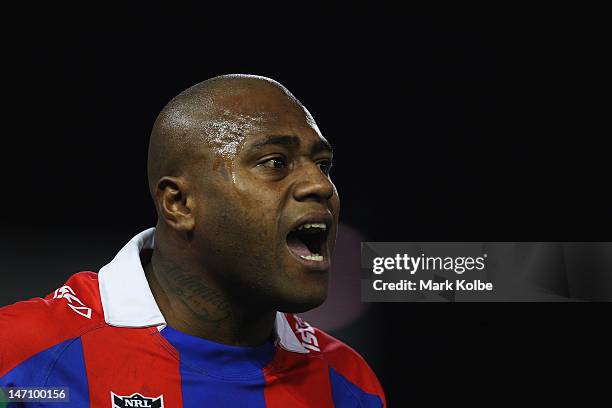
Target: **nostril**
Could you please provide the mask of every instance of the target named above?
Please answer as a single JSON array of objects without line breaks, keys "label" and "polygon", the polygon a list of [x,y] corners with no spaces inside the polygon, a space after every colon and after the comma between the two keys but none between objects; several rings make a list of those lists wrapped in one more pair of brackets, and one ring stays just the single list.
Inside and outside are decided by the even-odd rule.
[{"label": "nostril", "polygon": [[310,174],[306,177],[305,177],[295,186],[294,195],[297,200],[301,201],[310,199],[314,199],[318,201],[327,201],[334,195],[334,187],[330,179],[321,172],[317,166],[317,175]]}]

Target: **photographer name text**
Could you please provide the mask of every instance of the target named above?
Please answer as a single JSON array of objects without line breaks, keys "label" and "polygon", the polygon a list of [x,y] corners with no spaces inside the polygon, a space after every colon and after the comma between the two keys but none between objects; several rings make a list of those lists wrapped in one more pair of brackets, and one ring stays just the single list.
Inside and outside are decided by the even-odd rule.
[{"label": "photographer name text", "polygon": [[486,282],[479,280],[474,280],[458,279],[453,281],[447,280],[439,282],[431,279],[414,281],[405,279],[394,282],[385,282],[382,280],[378,279],[373,281],[372,285],[374,290],[379,291],[469,291],[493,291],[493,284],[490,282]]}]

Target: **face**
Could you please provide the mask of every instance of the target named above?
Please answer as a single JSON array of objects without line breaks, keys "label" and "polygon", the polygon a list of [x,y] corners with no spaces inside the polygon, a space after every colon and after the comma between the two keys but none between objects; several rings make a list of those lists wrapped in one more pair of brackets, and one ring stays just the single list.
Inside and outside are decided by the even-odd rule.
[{"label": "face", "polygon": [[244,301],[282,311],[301,312],[320,305],[327,296],[329,266],[336,236],[339,207],[338,193],[330,178],[332,159],[331,148],[306,110],[277,90],[249,95],[233,95],[219,99],[219,115],[209,126],[227,130],[214,136],[207,154],[197,161],[190,175],[194,189],[196,227],[194,235],[194,243],[199,261],[214,277],[226,293],[232,293]]}]

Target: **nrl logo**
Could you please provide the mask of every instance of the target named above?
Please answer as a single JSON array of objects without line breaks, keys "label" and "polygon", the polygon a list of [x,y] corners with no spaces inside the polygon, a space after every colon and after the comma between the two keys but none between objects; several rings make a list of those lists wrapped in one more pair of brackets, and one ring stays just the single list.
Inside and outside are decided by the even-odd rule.
[{"label": "nrl logo", "polygon": [[155,398],[147,397],[140,394],[136,393],[130,396],[123,396],[117,395],[111,391],[111,399],[113,408],[127,408],[131,407],[152,408],[164,408],[163,399],[163,394]]}]

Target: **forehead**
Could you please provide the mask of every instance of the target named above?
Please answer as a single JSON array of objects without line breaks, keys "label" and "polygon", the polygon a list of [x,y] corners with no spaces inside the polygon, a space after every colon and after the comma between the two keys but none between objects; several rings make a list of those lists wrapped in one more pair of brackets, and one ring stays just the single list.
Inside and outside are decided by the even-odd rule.
[{"label": "forehead", "polygon": [[208,135],[208,142],[217,155],[229,156],[238,154],[243,148],[257,146],[261,141],[271,137],[282,135],[291,135],[295,146],[306,144],[319,143],[323,138],[314,120],[308,111],[299,103],[278,92],[273,93],[267,92],[246,95],[242,94],[224,94],[216,98],[214,115],[204,124],[204,133]]},{"label": "forehead", "polygon": [[262,135],[258,137],[254,137],[248,142],[246,144],[244,151],[248,154],[255,154],[260,151],[265,151],[266,148],[271,147],[277,147],[281,146],[289,150],[298,150],[300,148],[310,154],[322,152],[328,152],[333,154],[333,150],[329,142],[322,136],[317,134],[309,135],[281,135],[272,134],[268,135]]}]

